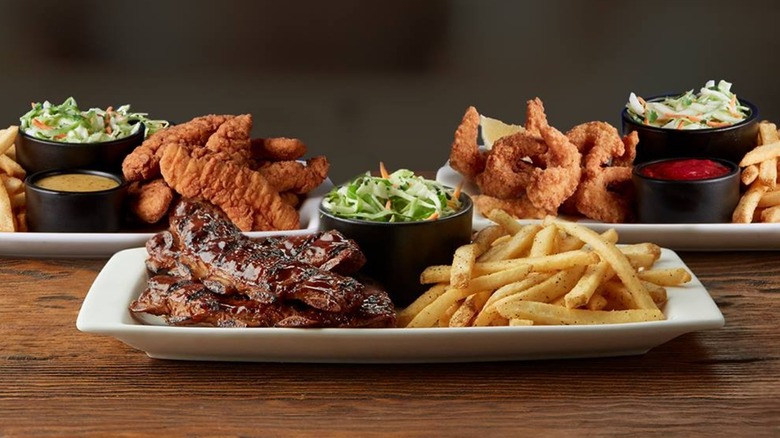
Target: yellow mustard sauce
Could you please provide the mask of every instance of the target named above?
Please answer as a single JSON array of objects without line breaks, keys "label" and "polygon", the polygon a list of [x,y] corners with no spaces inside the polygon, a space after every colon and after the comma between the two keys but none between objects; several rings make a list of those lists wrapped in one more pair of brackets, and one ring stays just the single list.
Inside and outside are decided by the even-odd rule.
[{"label": "yellow mustard sauce", "polygon": [[111,178],[90,174],[73,173],[69,174],[61,174],[45,177],[35,182],[35,185],[42,188],[51,190],[71,192],[93,192],[107,190],[117,187],[119,183]]}]

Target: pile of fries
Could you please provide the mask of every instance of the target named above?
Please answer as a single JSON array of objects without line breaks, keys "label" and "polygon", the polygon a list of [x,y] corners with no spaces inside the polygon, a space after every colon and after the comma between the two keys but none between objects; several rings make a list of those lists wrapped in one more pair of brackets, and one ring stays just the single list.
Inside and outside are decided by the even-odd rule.
[{"label": "pile of fries", "polygon": [[26,231],[26,205],[24,183],[26,172],[15,160],[15,147],[14,143],[18,133],[18,126],[11,126],[0,131],[0,180],[3,184],[0,184],[0,232]]},{"label": "pile of fries", "polygon": [[691,274],[683,268],[651,269],[662,253],[659,246],[649,243],[617,246],[618,235],[614,229],[599,234],[584,226],[549,217],[541,224],[522,225],[504,211],[495,210],[488,217],[497,224],[481,230],[470,244],[459,247],[454,253],[452,265],[429,266],[421,275],[421,283],[433,285],[412,304],[398,313],[398,327],[465,327],[470,326],[604,324],[662,320],[666,317],[659,308],[667,301],[666,287],[684,284],[691,280]]},{"label": "pile of fries", "polygon": [[733,214],[732,221],[736,223],[749,223],[756,222],[775,223],[780,222],[780,187],[778,187],[778,173],[780,173],[780,163],[778,159],[780,155],[780,138],[778,134],[777,126],[773,123],[762,121],[759,125],[759,133],[758,146],[746,154],[739,165],[742,169],[741,179],[747,189],[742,196]]}]

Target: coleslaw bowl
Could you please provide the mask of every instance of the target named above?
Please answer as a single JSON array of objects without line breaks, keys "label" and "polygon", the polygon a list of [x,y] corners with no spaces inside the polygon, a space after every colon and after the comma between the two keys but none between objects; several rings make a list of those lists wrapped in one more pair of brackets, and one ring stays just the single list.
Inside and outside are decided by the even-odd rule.
[{"label": "coleslaw bowl", "polygon": [[420,285],[419,276],[425,268],[431,265],[452,263],[453,254],[457,247],[470,242],[472,232],[473,204],[468,194],[460,193],[461,208],[455,214],[434,220],[425,220],[410,222],[377,222],[345,218],[334,215],[320,204],[319,211],[320,219],[319,230],[335,229],[349,238],[354,239],[366,256],[367,262],[364,268],[365,274],[380,282],[385,288],[396,306],[403,307],[409,304],[427,289],[429,285]]},{"label": "coleslaw bowl", "polygon": [[[725,127],[701,129],[673,129],[656,127],[637,122],[631,118],[626,107],[621,113],[623,133],[627,135],[634,131],[638,133],[639,139],[635,164],[666,158],[692,157],[701,158],[718,158],[738,163],[746,153],[756,146],[758,133],[759,112],[757,107],[749,101],[740,98],[740,104],[749,108],[749,113],[743,121]],[[655,101],[680,94],[679,93],[648,98],[648,101]]]},{"label": "coleslaw bowl", "polygon": [[30,174],[42,171],[65,169],[83,169],[104,171],[114,173],[121,173],[122,160],[144,141],[145,128],[143,124],[137,133],[113,141],[90,143],[70,143],[53,141],[37,138],[27,134],[20,130],[16,143],[18,163]]}]

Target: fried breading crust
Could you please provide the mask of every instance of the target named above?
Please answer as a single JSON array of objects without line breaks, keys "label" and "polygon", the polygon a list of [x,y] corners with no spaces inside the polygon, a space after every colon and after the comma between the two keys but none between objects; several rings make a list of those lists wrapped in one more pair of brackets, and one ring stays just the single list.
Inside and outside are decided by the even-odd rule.
[{"label": "fried breading crust", "polygon": [[212,134],[214,134],[221,125],[235,116],[229,115],[216,115],[212,114],[195,118],[188,122],[180,125],[176,125],[160,130],[148,138],[124,159],[122,167],[124,176],[127,181],[149,180],[159,176],[159,162],[165,145],[175,144],[187,147],[192,147],[204,145]]},{"label": "fried breading crust", "polygon": [[503,210],[512,215],[518,218],[533,218],[540,219],[545,217],[549,213],[544,210],[537,208],[529,201],[524,193],[517,197],[510,199],[501,199],[485,195],[476,195],[472,197],[476,208],[483,216],[487,217],[493,210],[498,209]]},{"label": "fried breading crust", "polygon": [[151,224],[158,222],[165,217],[172,202],[174,197],[174,192],[165,182],[161,177],[148,182],[135,182],[130,185],[128,192],[131,211],[142,221]]},{"label": "fried breading crust", "polygon": [[251,141],[250,137],[253,124],[252,116],[249,114],[243,114],[227,120],[219,126],[217,130],[210,136],[204,146],[200,148],[193,148],[192,153],[193,157],[200,158],[207,155],[211,155],[222,160],[227,160],[232,161],[238,164],[246,164],[251,156]]},{"label": "fried breading crust", "polygon": [[307,160],[305,164],[295,160],[268,162],[256,169],[269,183],[275,189],[280,192],[292,192],[298,194],[302,194],[311,191],[322,183],[327,176],[329,168],[329,163],[326,157],[322,156],[318,156]]},{"label": "fried breading crust", "polygon": [[252,139],[252,158],[259,161],[279,161],[296,160],[304,156],[308,149],[302,140],[295,138],[277,137],[275,138],[266,138]]},{"label": "fried breading crust", "polygon": [[284,202],[278,193],[259,172],[229,161],[222,161],[214,157],[193,158],[187,149],[179,145],[172,144],[165,147],[160,163],[160,167],[163,177],[170,187],[183,196],[195,199],[204,199],[220,207],[242,231],[263,230],[286,230],[299,228],[300,219],[297,211],[290,205]]},{"label": "fried breading crust", "polygon": [[486,157],[479,149],[477,143],[477,137],[480,120],[479,114],[474,106],[470,106],[464,115],[462,120],[455,133],[449,160],[452,168],[465,176],[468,180],[472,181],[485,169]]}]

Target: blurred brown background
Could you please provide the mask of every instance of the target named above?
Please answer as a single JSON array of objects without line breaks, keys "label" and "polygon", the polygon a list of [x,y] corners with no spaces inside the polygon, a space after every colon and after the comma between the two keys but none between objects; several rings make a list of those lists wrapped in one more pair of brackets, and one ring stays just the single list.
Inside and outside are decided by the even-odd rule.
[{"label": "blurred brown background", "polygon": [[253,113],[255,122],[254,136],[295,136],[306,140],[312,154],[326,154],[332,162],[332,181],[339,183],[384,161],[391,168],[436,169],[446,161],[453,132],[467,105],[475,105],[481,113],[511,122],[523,122],[525,100],[538,96],[544,100],[550,121],[562,130],[587,120],[605,120],[619,127],[619,114],[631,90],[644,96],[701,87],[708,78],[733,81],[736,94],[757,104],[764,118],[780,122],[780,94],[775,77],[780,69],[778,20],[780,3],[768,0],[627,2],[618,0],[521,2],[517,1],[276,1],[45,1],[28,2],[0,0],[0,125],[16,123],[31,101],[61,101],[72,94],[82,107],[132,104],[133,109],[178,122],[206,113]]}]

